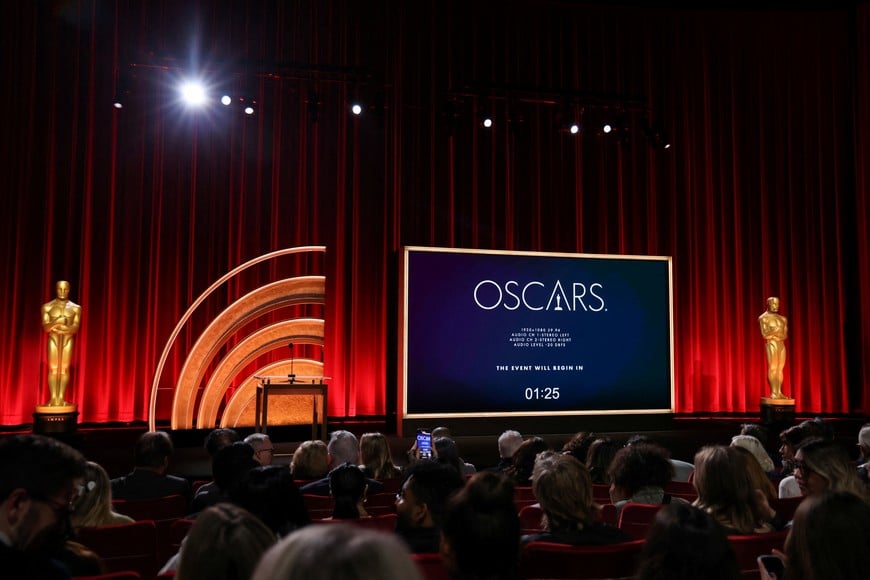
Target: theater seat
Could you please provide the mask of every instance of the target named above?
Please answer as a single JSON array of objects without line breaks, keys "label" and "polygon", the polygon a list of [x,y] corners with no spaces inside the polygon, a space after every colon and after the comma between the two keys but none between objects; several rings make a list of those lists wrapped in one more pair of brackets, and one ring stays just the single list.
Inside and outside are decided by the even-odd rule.
[{"label": "theater seat", "polygon": [[157,527],[155,521],[138,521],[131,523],[112,526],[88,527],[77,529],[76,540],[93,551],[101,558],[107,572],[136,571],[144,578],[152,578],[158,570],[158,544]]},{"label": "theater seat", "polygon": [[758,570],[757,557],[763,554],[771,554],[773,549],[783,551],[785,540],[788,534],[788,530],[767,533],[744,535],[734,535],[728,536],[728,540],[735,553],[742,578],[757,578],[761,575]]},{"label": "theater seat", "polygon": [[428,554],[412,554],[411,556],[422,576],[424,580],[450,580],[449,574],[441,558],[440,554],[426,553]]},{"label": "theater seat", "polygon": [[636,539],[644,539],[656,515],[661,508],[663,504],[654,504],[628,503],[623,506],[619,516],[618,527],[626,532]]},{"label": "theater seat", "polygon": [[531,542],[522,547],[521,555],[520,579],[578,579],[582,580],[610,578],[627,578],[635,575],[644,541],[635,539],[634,541],[604,546],[576,546],[547,542]]}]

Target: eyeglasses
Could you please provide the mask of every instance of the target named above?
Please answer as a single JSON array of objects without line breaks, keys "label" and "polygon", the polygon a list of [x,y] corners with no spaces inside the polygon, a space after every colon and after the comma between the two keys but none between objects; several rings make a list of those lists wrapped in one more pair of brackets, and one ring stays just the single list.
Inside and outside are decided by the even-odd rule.
[{"label": "eyeglasses", "polygon": [[261,449],[255,452],[257,455],[263,452],[267,452],[272,453],[274,452],[274,448],[264,448],[266,449]]},{"label": "eyeglasses", "polygon": [[794,471],[800,470],[804,475],[808,475],[815,472],[803,462],[794,462]]}]

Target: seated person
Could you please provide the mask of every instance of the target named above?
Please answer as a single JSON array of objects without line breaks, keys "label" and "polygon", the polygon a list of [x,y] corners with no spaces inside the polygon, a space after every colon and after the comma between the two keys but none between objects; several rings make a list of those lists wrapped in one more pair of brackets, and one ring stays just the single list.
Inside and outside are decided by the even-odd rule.
[{"label": "seated person", "polygon": [[396,507],[397,517],[396,533],[404,539],[412,553],[439,553],[441,524],[445,504],[449,497],[464,486],[466,480],[450,466],[429,460],[420,460],[410,467],[396,498]]},{"label": "seated person", "polygon": [[658,511],[648,533],[640,559],[639,570],[634,580],[739,580],[740,573],[735,554],[722,528],[709,514],[687,503],[673,503]]},{"label": "seated person", "polygon": [[[673,481],[677,481],[688,482],[690,476],[694,470],[695,467],[692,463],[672,458],[670,460],[674,468]],[[660,444],[647,435],[641,434],[635,434],[629,438],[626,444],[628,446],[641,443]],[[664,445],[663,448],[667,449]]]},{"label": "seated person", "polygon": [[[332,433],[327,445],[328,457],[328,464],[330,468],[348,463],[355,465],[359,465],[359,441],[353,433],[345,430],[339,430]],[[304,494],[319,495],[326,496],[330,495],[330,482],[328,476],[304,485],[299,490]],[[382,483],[372,478],[367,478],[368,493],[381,493],[384,488]]]},{"label": "seated person", "polygon": [[591,480],[587,469],[573,456],[549,451],[540,454],[535,464],[532,479],[533,490],[544,514],[542,519],[543,533],[522,536],[522,542],[542,541],[576,545],[604,545],[632,541],[632,536],[620,529],[597,520],[597,507],[593,501]]},{"label": "seated person", "polygon": [[590,445],[587,452],[587,458],[585,464],[589,472],[592,483],[600,485],[610,485],[611,481],[609,470],[610,465],[615,455],[623,447],[611,438],[596,438]]},{"label": "seated person", "polygon": [[512,480],[515,486],[524,487],[531,487],[531,478],[535,463],[535,459],[539,453],[549,450],[549,446],[543,438],[535,436],[527,439],[520,445],[513,457],[513,462],[510,468],[505,472]]},{"label": "seated person", "polygon": [[343,523],[308,526],[291,534],[280,541],[262,557],[253,575],[252,580],[371,579],[423,580],[416,565],[411,559],[407,549],[397,537],[381,532]]},{"label": "seated person", "polygon": [[[204,440],[204,447],[212,463],[215,456],[219,450],[241,440],[236,430],[225,428],[217,428],[210,431]],[[198,495],[219,497],[220,493],[214,480],[200,486],[194,493],[194,501]],[[200,500],[200,506],[211,505],[214,503],[211,497]]]},{"label": "seated person", "polygon": [[597,438],[593,432],[581,431],[573,435],[571,439],[564,444],[561,450],[563,453],[572,455],[585,465],[587,462],[588,452],[591,445]]},{"label": "seated person", "polygon": [[819,438],[827,440],[834,440],[832,429],[828,423],[821,419],[813,419],[804,421],[785,430],[780,435],[781,444],[780,451],[783,462],[782,478],[779,483],[778,496],[782,498],[800,497],[805,494],[800,488],[795,477],[794,470],[795,453],[803,441],[813,438]]},{"label": "seated person", "polygon": [[329,473],[330,493],[336,502],[331,519],[356,519],[370,517],[364,507],[367,486],[365,477],[361,469],[354,464],[346,463],[335,468]]},{"label": "seated person", "polygon": [[207,492],[198,492],[191,503],[190,511],[192,516],[209,506],[214,505],[226,499],[229,491],[235,482],[241,479],[249,470],[260,465],[254,458],[253,447],[246,443],[238,441],[228,446],[218,450],[212,462],[212,469],[215,486]]},{"label": "seated person", "polygon": [[610,465],[608,473],[611,481],[610,492],[611,500],[619,511],[627,503],[659,504],[670,503],[673,498],[665,493],[664,486],[673,479],[674,469],[667,450],[655,444],[641,443],[624,447],[618,451]]},{"label": "seated person", "polygon": [[864,424],[859,431],[858,437],[859,457],[856,463],[857,467],[857,471],[860,478],[866,485],[870,485],[870,424]]},{"label": "seated person", "polygon": [[465,486],[448,499],[442,525],[441,557],[451,577],[456,578],[496,579],[501,580],[516,578],[519,555],[520,522],[513,501],[514,485],[510,479],[499,473],[486,471],[471,476]]},{"label": "seated person", "polygon": [[491,470],[500,472],[504,472],[512,465],[512,458],[518,448],[523,442],[522,436],[517,430],[507,430],[501,433],[497,441],[499,456],[499,463]]},{"label": "seated person", "polygon": [[273,464],[274,454],[274,446],[269,436],[264,433],[254,433],[245,437],[244,442],[252,446],[254,450],[254,458],[261,466],[267,466]]},{"label": "seated person", "polygon": [[433,439],[433,448],[435,461],[449,465],[455,469],[462,475],[470,475],[476,472],[476,468],[472,465],[463,461],[459,454],[455,441],[451,438],[442,436]]},{"label": "seated person", "polygon": [[402,475],[401,471],[393,462],[387,438],[382,433],[364,433],[360,439],[360,454],[361,468],[367,477],[380,480],[398,478]]},{"label": "seated person", "polygon": [[867,487],[860,479],[857,472],[844,447],[836,441],[817,438],[812,438],[802,442],[795,453],[795,477],[802,494],[806,496],[814,496],[829,491],[848,491],[870,503],[870,494]]},{"label": "seated person", "polygon": [[741,447],[751,452],[765,473],[772,474],[776,471],[772,460],[760,441],[756,437],[749,435],[737,435],[732,438],[731,445],[737,447]]},{"label": "seated person", "polygon": [[291,474],[286,466],[271,465],[256,467],[243,474],[229,490],[228,500],[244,508],[261,520],[280,538],[310,523],[308,511],[302,496]]},{"label": "seated person", "polygon": [[153,499],[174,495],[181,495],[190,501],[191,495],[191,485],[186,479],[167,474],[169,463],[174,451],[173,444],[168,434],[161,430],[142,433],[135,446],[134,453],[134,470],[129,474],[111,480],[112,497],[116,499],[134,500]]},{"label": "seated person", "polygon": [[749,462],[753,458],[731,446],[713,445],[700,449],[695,457],[696,470],[693,482],[699,495],[694,504],[708,513],[722,525],[728,535],[744,535],[769,532],[783,527],[786,523],[779,521],[763,494],[756,490],[749,474]]},{"label": "seated person", "polygon": [[329,453],[326,445],[323,441],[317,440],[308,440],[301,443],[295,451],[292,457],[290,468],[295,480],[299,482],[307,482],[322,479],[329,473]]},{"label": "seated person", "polygon": [[134,522],[133,518],[113,511],[110,479],[103,467],[95,462],[87,461],[85,465],[85,474],[79,495],[76,500],[71,520],[73,528],[86,527],[96,527],[129,523]]}]

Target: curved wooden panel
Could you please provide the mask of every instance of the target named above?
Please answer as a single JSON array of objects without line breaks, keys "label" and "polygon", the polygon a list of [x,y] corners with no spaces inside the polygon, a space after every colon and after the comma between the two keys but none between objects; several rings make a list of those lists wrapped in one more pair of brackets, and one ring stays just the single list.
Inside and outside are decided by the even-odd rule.
[{"label": "curved wooden panel", "polygon": [[178,379],[175,389],[171,421],[171,429],[193,429],[193,413],[197,390],[203,379],[205,370],[213,360],[219,350],[234,333],[256,318],[276,309],[297,304],[323,304],[325,300],[325,276],[307,276],[276,281],[261,287],[243,296],[218,315],[203,332],[189,353]]},{"label": "curved wooden panel", "polygon": [[[225,428],[250,427],[255,426],[255,402],[256,388],[259,382],[253,375],[279,376],[294,373],[298,376],[323,376],[323,363],[309,359],[295,359],[292,363],[288,360],[275,361],[259,369],[243,381],[233,394],[221,416],[220,426]],[[298,424],[307,425],[311,423],[312,415],[312,396],[270,397],[269,408],[269,426]]]},{"label": "curved wooden panel", "polygon": [[221,360],[210,377],[200,400],[196,424],[202,428],[211,428],[216,420],[220,405],[228,388],[241,371],[258,357],[271,351],[285,346],[288,342],[323,345],[324,320],[320,319],[301,318],[282,321],[258,330],[246,337],[233,347]]}]

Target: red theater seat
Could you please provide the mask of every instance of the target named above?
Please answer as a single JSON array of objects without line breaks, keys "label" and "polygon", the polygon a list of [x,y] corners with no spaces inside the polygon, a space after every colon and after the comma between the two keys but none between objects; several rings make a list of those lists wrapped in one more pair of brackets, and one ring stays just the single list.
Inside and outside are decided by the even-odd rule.
[{"label": "red theater seat", "polygon": [[152,578],[158,570],[158,544],[157,527],[155,521],[139,521],[131,523],[112,526],[90,527],[77,529],[77,541],[94,551],[101,558],[107,572],[135,571],[145,578]]},{"label": "red theater seat", "polygon": [[652,504],[628,503],[622,507],[619,517],[618,527],[622,529],[636,539],[645,539],[649,528],[657,513],[662,507],[663,504]]},{"label": "red theater seat", "polygon": [[635,575],[644,540],[636,540],[629,542],[604,546],[575,546],[546,542],[530,542],[523,547],[521,554],[520,579],[578,579],[627,578]]}]

